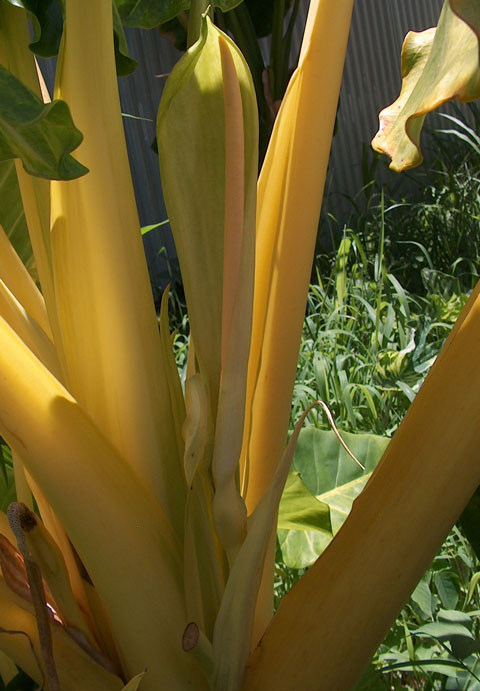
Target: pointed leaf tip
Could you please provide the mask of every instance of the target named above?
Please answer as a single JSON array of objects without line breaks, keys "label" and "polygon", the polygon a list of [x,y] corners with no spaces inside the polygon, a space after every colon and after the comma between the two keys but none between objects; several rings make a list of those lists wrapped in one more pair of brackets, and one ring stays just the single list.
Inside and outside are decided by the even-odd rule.
[{"label": "pointed leaf tip", "polygon": [[69,153],[79,146],[83,138],[82,133],[75,127],[67,104],[60,100],[45,104],[8,70],[0,65],[0,161],[5,161],[20,157],[24,168],[29,174],[49,179],[70,180],[86,174],[89,170],[73,158]]}]

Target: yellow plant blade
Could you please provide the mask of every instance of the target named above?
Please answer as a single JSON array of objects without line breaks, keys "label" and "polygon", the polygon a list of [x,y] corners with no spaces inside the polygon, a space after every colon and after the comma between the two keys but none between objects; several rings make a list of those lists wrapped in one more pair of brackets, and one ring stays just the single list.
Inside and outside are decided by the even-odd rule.
[{"label": "yellow plant blade", "polygon": [[445,537],[480,481],[478,457],[480,418],[480,403],[476,394],[480,383],[480,372],[476,356],[480,330],[480,302],[478,285],[460,317],[460,325],[455,328],[364,490],[355,502],[351,513],[335,538],[316,563],[284,599],[261,643],[250,659],[243,689],[311,689],[352,688],[391,624],[440,547]]},{"label": "yellow plant blade", "polygon": [[142,482],[151,488],[180,536],[183,531],[185,489],[170,405],[168,382],[136,209],[124,136],[115,67],[111,0],[67,1],[65,27],[57,70],[56,95],[68,101],[74,120],[84,136],[77,155],[91,171],[81,179],[52,183],[52,242],[57,305],[67,364],[69,389],[94,419],[103,432],[132,466]]},{"label": "yellow plant blade", "polygon": [[35,265],[38,273],[54,343],[62,369],[62,379],[65,379],[65,365],[61,335],[56,306],[50,243],[50,182],[39,178],[34,178],[25,172],[20,161],[16,160],[15,165],[31,242],[35,259]]},{"label": "yellow plant blade", "polygon": [[74,629],[84,634],[86,640],[92,648],[96,648],[94,641],[86,625],[83,617],[72,593],[68,574],[66,568],[65,562],[58,546],[40,521],[33,512],[29,513],[25,507],[23,511],[25,523],[28,523],[28,530],[24,527],[24,537],[32,557],[39,567],[43,577],[48,586],[58,608],[57,614],[61,617],[64,626],[68,629]]},{"label": "yellow plant blade", "polygon": [[130,673],[148,666],[150,675],[145,681],[145,690],[156,690],[163,684],[172,689],[184,687],[185,679],[195,687],[198,671],[187,667],[180,645],[185,619],[180,546],[165,515],[150,493],[73,398],[37,360],[4,321],[0,319],[0,434],[12,448],[20,452],[26,468],[55,510],[95,585],[112,623],[113,630]]},{"label": "yellow plant blade", "polygon": [[0,651],[0,676],[5,686],[18,674],[18,670],[14,662],[6,655]]},{"label": "yellow plant blade", "polygon": [[[353,0],[313,0],[310,5],[308,24],[299,65],[291,80],[277,118],[258,184],[256,263],[253,325],[247,391],[246,426],[244,438],[244,493],[249,514],[253,511],[270,484],[285,447],[297,360],[325,177],[337,105],[352,9]],[[274,546],[272,542],[270,557],[258,602],[258,616],[254,628],[254,640],[259,640],[273,612],[272,582]]]},{"label": "yellow plant blade", "polygon": [[[25,171],[20,161],[16,159],[15,166],[36,267],[40,281],[50,324],[52,329],[59,359],[63,365],[60,335],[56,311],[50,240],[50,183],[46,180],[29,176]],[[0,62],[21,80],[36,94],[41,98],[42,94],[39,83],[36,66],[32,52],[28,48],[31,39],[25,10],[7,3],[0,3]],[[39,323],[49,336],[50,335],[41,318]],[[22,303],[22,297],[16,296]],[[25,309],[31,310],[25,303]],[[34,309],[32,316],[36,318]]]},{"label": "yellow plant blade", "polygon": [[185,474],[188,487],[191,487],[195,474],[200,467],[208,468],[211,451],[212,423],[209,415],[208,398],[208,393],[200,375],[196,374],[186,380],[185,393],[186,416],[182,432],[185,442],[185,451],[184,462]]},{"label": "yellow plant blade", "polygon": [[225,578],[224,573],[223,555],[214,531],[212,509],[213,488],[209,472],[212,449],[212,424],[209,418],[208,394],[199,374],[187,379],[185,400],[187,412],[183,433],[185,437],[185,472],[189,488],[185,516],[184,569],[185,596],[188,621],[194,621],[209,638],[213,635],[213,627],[223,591]]},{"label": "yellow plant blade", "polygon": [[[45,681],[45,673],[38,655],[39,643],[36,622],[32,606],[14,594],[0,576],[0,649],[40,685]],[[62,691],[77,691],[82,688],[94,691],[119,691],[124,687],[120,678],[110,673],[85,653],[59,625],[52,622],[53,649]]]},{"label": "yellow plant blade", "polygon": [[26,310],[36,321],[46,334],[51,338],[51,331],[43,297],[34,282],[12,245],[3,228],[0,225],[0,278]]},{"label": "yellow plant blade", "polygon": [[472,101],[480,96],[480,62],[479,51],[480,9],[478,4],[459,0],[445,0],[438,27],[420,33],[408,32],[402,50],[402,87],[398,99],[380,113],[380,128],[372,143],[374,149],[391,157],[390,169],[400,171],[417,166],[424,160],[420,148],[420,137],[425,115],[449,100]]},{"label": "yellow plant blade", "polygon": [[349,0],[315,0],[310,7],[310,33],[305,35],[301,61],[291,80],[278,115],[258,184],[256,262],[253,336],[249,367],[248,401],[255,421],[251,428],[249,449],[250,463],[247,503],[249,511],[253,510],[270,483],[285,445],[296,364],[325,176],[335,116],[353,2]]},{"label": "yellow plant blade", "polygon": [[[44,525],[57,544],[67,567],[70,583],[75,599],[97,640],[103,642],[98,632],[98,623],[91,610],[85,589],[88,584],[83,579],[80,573],[79,561],[66,534],[64,529],[55,513],[38,486],[30,475],[26,472],[22,461],[23,472],[25,479],[35,498]],[[116,652],[107,646],[102,646],[112,660],[116,659]],[[18,455],[17,451],[13,451],[14,460]],[[16,488],[17,480],[15,475]]]},{"label": "yellow plant blade", "polygon": [[[248,656],[257,594],[260,583],[263,563],[267,554],[272,535],[275,531],[278,507],[291,464],[298,436],[304,421],[310,409],[308,409],[297,422],[271,484],[264,496],[249,519],[247,536],[241,547],[231,570],[215,625],[213,644],[214,670],[213,672],[214,688],[219,691],[235,691],[239,688]],[[265,686],[264,688],[277,688]]]},{"label": "yellow plant blade", "polygon": [[209,639],[213,634],[214,626],[224,589],[227,565],[215,534],[212,511],[213,492],[208,475],[203,469],[195,474],[186,505],[185,554],[185,596],[188,620],[194,621]]},{"label": "yellow plant blade", "polygon": [[15,297],[0,278],[0,314],[9,324],[32,351],[53,374],[58,377],[60,376],[60,368],[55,350],[53,344],[36,322],[32,320]]}]

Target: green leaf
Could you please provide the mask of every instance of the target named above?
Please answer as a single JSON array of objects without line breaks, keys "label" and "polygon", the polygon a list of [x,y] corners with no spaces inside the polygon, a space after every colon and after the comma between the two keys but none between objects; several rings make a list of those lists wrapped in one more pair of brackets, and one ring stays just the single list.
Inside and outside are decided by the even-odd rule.
[{"label": "green leaf", "polygon": [[[319,501],[329,506],[332,532],[335,536],[351,509],[354,499],[360,494],[389,442],[388,438],[367,434],[354,434],[342,432],[341,435],[350,450],[365,467],[365,472],[361,469],[342,447],[333,431],[319,430],[311,426],[301,431],[294,456],[293,467],[300,475],[308,491]],[[313,563],[328,545],[332,537],[328,532],[289,530],[280,529],[278,535],[280,546],[285,564],[291,568],[303,568]]]},{"label": "green leaf", "polygon": [[114,42],[116,69],[118,76],[127,76],[134,72],[138,64],[137,61],[130,57],[125,34],[120,16],[114,0],[112,0],[113,10]]},{"label": "green leaf", "polygon": [[3,0],[7,3],[18,7],[22,7],[27,11],[32,22],[33,30],[33,41],[29,47],[36,54],[42,57],[50,57],[57,55],[63,28],[63,19],[61,7],[58,0]]},{"label": "green leaf", "polygon": [[374,149],[391,157],[390,169],[401,171],[419,165],[423,159],[420,149],[420,136],[426,114],[449,100],[472,101],[480,96],[479,57],[480,5],[469,0],[445,0],[438,26],[419,33],[410,32],[405,39],[402,50],[402,87],[398,99],[380,113],[380,128],[372,143]]},{"label": "green leaf", "polygon": [[414,631],[411,631],[411,635],[422,636],[430,636],[438,640],[450,640],[454,636],[461,636],[472,640],[473,636],[469,629],[462,625],[454,622],[431,622],[423,625],[418,629]]},{"label": "green leaf", "polygon": [[341,432],[340,433],[347,446],[356,457],[366,468],[365,472],[359,467],[342,447],[333,431],[326,431],[310,426],[303,430],[299,437],[294,457],[293,466],[301,475],[303,480],[310,491],[317,497],[356,480],[369,473],[374,469],[389,443],[389,438],[368,434],[356,434]]},{"label": "green leaf", "polygon": [[[244,3],[250,15],[257,37],[265,37],[272,33],[272,26],[275,0],[244,0]],[[291,0],[285,2],[285,13],[288,11],[291,5]]]},{"label": "green leaf", "polygon": [[294,569],[302,569],[308,567],[314,563],[318,557],[326,548],[332,539],[332,535],[318,531],[293,530],[279,529],[277,534],[282,560],[287,567]]},{"label": "green leaf", "polygon": [[432,608],[432,594],[429,586],[428,579],[423,578],[416,587],[411,596],[411,601],[416,607],[418,611],[417,612],[422,619],[431,619],[433,615]]},{"label": "green leaf", "polygon": [[20,158],[26,171],[32,175],[49,179],[69,180],[85,174],[89,171],[69,154],[82,142],[82,133],[74,126],[67,103],[58,100],[44,105],[39,98],[6,69],[0,66],[0,162]]},{"label": "green leaf", "polygon": [[160,2],[157,0],[115,0],[117,9],[123,23],[127,26],[150,29],[173,18],[183,11],[189,8],[190,4],[190,0],[164,0]]},{"label": "green leaf", "polygon": [[434,583],[443,606],[450,609],[454,609],[456,606],[459,599],[459,592],[458,577],[450,571],[444,570],[435,574]]},{"label": "green leaf", "polygon": [[[171,20],[181,12],[189,9],[192,0],[164,0],[160,2],[157,0],[115,0],[118,11],[122,21],[126,25],[131,27],[144,28],[150,29]],[[240,4],[243,0],[212,0],[211,5],[220,9],[225,12]]]},{"label": "green leaf", "polygon": [[224,12],[226,12],[241,4],[242,0],[213,0],[212,5],[217,7]]},{"label": "green leaf", "polygon": [[444,610],[446,609],[440,609],[437,614],[438,621],[445,623],[452,623],[459,624],[465,627],[470,630],[472,629],[473,623],[472,619],[473,613],[468,613],[452,609]]},{"label": "green leaf", "polygon": [[21,196],[18,183],[14,161],[5,161],[0,163],[0,223],[27,269],[31,270],[34,262]]},{"label": "green leaf", "polygon": [[330,513],[328,505],[319,501],[312,495],[303,482],[299,473],[291,470],[288,475],[285,487],[280,504],[278,522],[278,528],[307,531],[312,530],[325,532],[331,537],[332,531],[330,519]]}]

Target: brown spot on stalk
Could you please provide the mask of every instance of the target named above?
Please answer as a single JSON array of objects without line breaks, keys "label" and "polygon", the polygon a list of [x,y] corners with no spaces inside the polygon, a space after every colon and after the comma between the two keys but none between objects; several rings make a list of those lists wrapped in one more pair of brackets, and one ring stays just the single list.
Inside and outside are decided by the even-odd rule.
[{"label": "brown spot on stalk", "polygon": [[39,567],[30,554],[24,533],[23,523],[26,522],[29,531],[36,526],[36,517],[34,526],[30,517],[31,512],[23,503],[15,502],[9,505],[7,514],[11,529],[16,538],[20,552],[23,557],[32,600],[35,612],[41,652],[44,663],[50,691],[60,691],[60,687],[53,652],[53,646],[50,625],[50,619],[42,576]]},{"label": "brown spot on stalk", "polygon": [[200,666],[207,680],[211,681],[213,674],[214,663],[213,660],[213,648],[210,641],[195,622],[190,622],[186,627],[183,633],[182,640],[182,647],[184,651],[193,655]]}]

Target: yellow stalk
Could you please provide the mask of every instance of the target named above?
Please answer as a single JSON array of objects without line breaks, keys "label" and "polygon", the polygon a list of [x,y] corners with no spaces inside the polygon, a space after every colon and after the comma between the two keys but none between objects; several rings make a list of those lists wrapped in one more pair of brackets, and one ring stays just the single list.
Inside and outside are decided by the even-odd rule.
[{"label": "yellow stalk", "polygon": [[196,669],[189,669],[179,645],[186,621],[182,590],[182,562],[179,545],[165,515],[153,497],[114,448],[100,433],[92,421],[72,397],[29,351],[5,322],[0,318],[0,433],[11,447],[20,453],[27,469],[55,510],[85,565],[106,608],[130,675],[148,666],[149,673],[144,682],[145,690],[157,690],[163,683],[172,689],[184,688],[185,680],[193,685],[198,682]]},{"label": "yellow stalk", "polygon": [[[36,266],[43,292],[43,306],[36,289],[32,289],[32,284],[26,279],[17,257],[12,255],[12,247],[5,243],[5,238],[0,235],[1,277],[32,317],[37,321],[49,338],[53,338],[55,344],[57,364],[51,369],[58,377],[60,368],[63,382],[66,372],[57,314],[53,278],[50,239],[50,181],[30,177],[24,170],[20,162],[16,160],[15,165],[31,242],[35,257]],[[30,36],[25,10],[1,2],[0,7],[0,60],[35,93],[46,101],[48,96],[32,54],[28,47]],[[41,494],[37,491],[36,498],[47,526],[62,547],[77,599],[85,604],[85,599],[77,566],[71,552],[71,547],[62,527]],[[23,474],[17,462],[16,474],[20,479]],[[25,490],[25,499],[29,496]]]},{"label": "yellow stalk", "polygon": [[[244,489],[249,514],[254,510],[270,483],[285,447],[300,339],[325,177],[336,111],[353,4],[353,0],[313,0],[310,5],[309,16],[299,65],[291,80],[277,118],[258,184],[255,290],[252,337],[247,390],[246,427],[244,438],[244,477],[248,482]],[[258,604],[258,611],[254,631],[254,641],[261,636],[273,612],[272,581],[274,548],[272,545]]]},{"label": "yellow stalk", "polygon": [[50,371],[58,377],[60,372],[60,369],[55,349],[52,343],[45,333],[34,320],[30,319],[30,317],[4,283],[0,278],[0,314],[10,325],[25,343]]},{"label": "yellow stalk", "polygon": [[117,87],[113,45],[112,6],[110,0],[67,1],[65,28],[57,71],[56,96],[68,101],[75,122],[84,135],[84,141],[78,149],[78,157],[91,171],[82,178],[67,182],[52,182],[52,242],[57,305],[67,365],[69,388],[109,439],[129,462],[142,482],[152,488],[179,535],[183,533],[184,482],[177,448],[166,374],[130,175]]},{"label": "yellow stalk", "polygon": [[[352,688],[397,614],[436,553],[445,537],[480,481],[480,467],[478,463],[478,431],[480,423],[480,403],[476,394],[480,381],[480,372],[475,356],[480,335],[480,300],[477,287],[454,330],[363,492],[355,502],[351,513],[332,543],[316,563],[286,597],[249,664],[244,689],[274,688],[280,691],[295,688],[316,691],[329,691]],[[304,640],[316,654],[304,656]],[[377,565],[381,554],[381,569]]]},{"label": "yellow stalk", "polygon": [[52,338],[51,330],[45,306],[45,302],[43,297],[15,250],[8,237],[0,225],[0,278],[6,285],[16,298],[30,315],[34,319],[49,338]]},{"label": "yellow stalk", "polygon": [[[71,543],[66,534],[64,529],[55,513],[38,486],[30,475],[24,470],[25,478],[35,498],[44,525],[57,544],[65,561],[73,594],[96,639],[103,644],[103,640],[99,632],[99,626],[91,607],[85,589],[87,585],[80,574],[78,561],[74,554]],[[114,647],[102,646],[112,660],[116,660],[116,653]],[[17,452],[13,452],[14,457],[18,456]]]},{"label": "yellow stalk", "polygon": [[[20,161],[16,159],[15,166],[31,243],[35,258],[35,262],[59,359],[63,365],[61,342],[56,311],[50,240],[50,181],[29,176],[25,171]],[[31,40],[25,10],[6,3],[0,3],[0,62],[21,80],[37,95],[42,98],[42,91],[39,84],[36,64],[32,53],[27,47]],[[41,317],[39,323],[50,336],[50,327],[46,328]],[[37,318],[35,309],[31,315]],[[28,305],[24,304],[25,308],[29,310]],[[18,299],[22,302],[21,298],[17,295]]]},{"label": "yellow stalk", "polygon": [[250,458],[249,481],[246,497],[249,511],[253,510],[269,484],[284,449],[300,338],[326,171],[337,105],[353,0],[316,0],[311,3],[309,23],[311,34],[305,34],[301,61],[292,78],[279,113],[258,184],[254,322],[249,371],[248,403],[252,406],[253,418],[248,449]]},{"label": "yellow stalk", "polygon": [[63,556],[57,544],[34,513],[23,507],[23,530],[26,543],[33,559],[38,565],[58,608],[57,612],[66,628],[75,630],[84,634],[85,640],[95,650],[96,646],[72,593],[68,574]]}]

